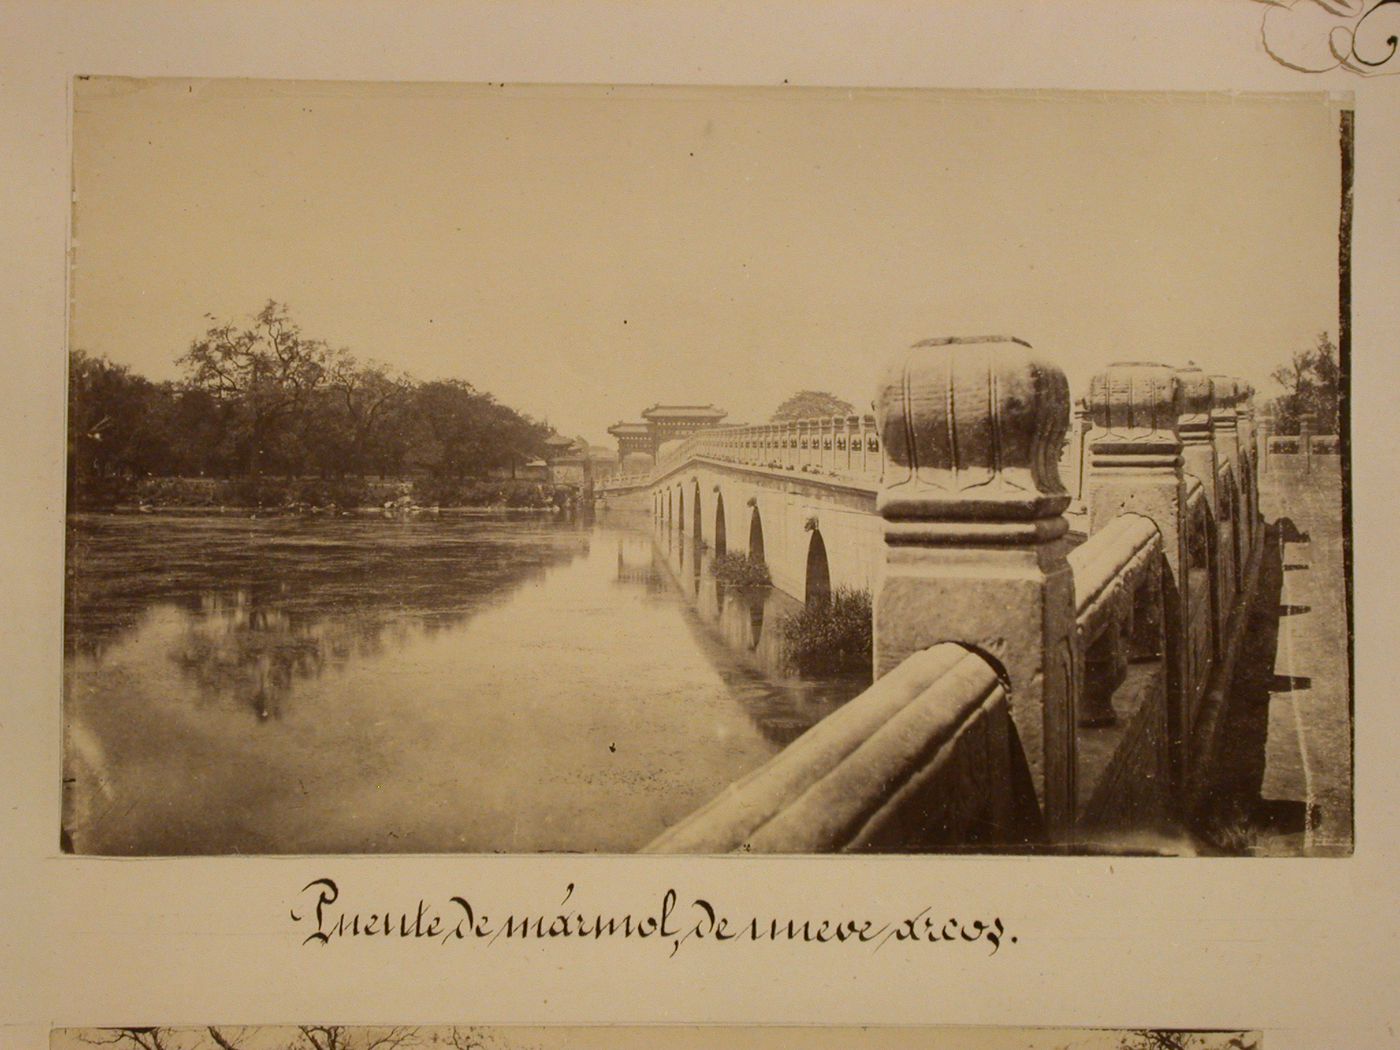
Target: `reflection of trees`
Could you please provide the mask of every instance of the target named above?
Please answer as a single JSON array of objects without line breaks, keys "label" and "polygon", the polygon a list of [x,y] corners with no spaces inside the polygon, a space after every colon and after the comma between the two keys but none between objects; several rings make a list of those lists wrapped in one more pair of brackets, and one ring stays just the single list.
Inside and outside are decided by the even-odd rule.
[{"label": "reflection of trees", "polygon": [[[204,697],[219,698],[231,696],[248,703],[261,719],[280,715],[282,702],[295,680],[319,677],[330,659],[342,664],[355,644],[342,623],[332,621],[313,626],[297,623],[287,612],[273,605],[261,603],[247,591],[236,594],[231,600],[215,595],[207,600],[205,614],[189,624],[181,641],[170,651],[170,657]],[[376,633],[359,638],[364,650],[372,653],[381,647]]]},{"label": "reflection of trees", "polygon": [[138,626],[148,610],[161,606],[180,610],[188,625],[168,650],[168,656],[204,698],[247,705],[262,718],[276,717],[295,683],[406,643],[416,631],[429,634],[457,625],[587,550],[589,536],[566,521],[536,518],[448,518],[408,524],[369,519],[253,522],[246,519],[156,519],[117,517],[74,521],[69,571],[68,641],[72,650],[100,656],[107,645]]}]

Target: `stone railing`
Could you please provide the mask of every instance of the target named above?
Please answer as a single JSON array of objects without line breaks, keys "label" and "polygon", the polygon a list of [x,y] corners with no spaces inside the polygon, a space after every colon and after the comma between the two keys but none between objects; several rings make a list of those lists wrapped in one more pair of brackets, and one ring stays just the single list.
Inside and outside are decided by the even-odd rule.
[{"label": "stone railing", "polygon": [[915,654],[856,698],[819,723],[763,767],[743,779],[647,847],[650,852],[713,853],[740,851],[798,853],[925,850],[1001,842],[1017,827],[1030,839],[1039,821],[1027,780],[1014,768],[1021,759],[1011,737],[1006,691],[993,666],[980,655],[947,643]]},{"label": "stone railing", "polygon": [[642,488],[651,484],[653,476],[651,470],[643,473],[613,474],[595,484],[595,492],[603,492]]},{"label": "stone railing", "polygon": [[[964,835],[989,845],[977,821],[1014,792],[1016,770],[1025,770],[1034,795],[1035,839],[1060,845],[1182,812],[1213,744],[1212,680],[1228,670],[1243,626],[1260,540],[1252,390],[1238,379],[1147,363],[1115,364],[1092,378],[1073,462],[1082,461],[1082,533],[1070,534],[1065,514],[1071,499],[1059,475],[1071,410],[1064,374],[1018,339],[988,337],[927,340],[896,357],[878,386],[876,437],[884,456],[875,509],[883,520],[884,555],[874,594],[874,686],[692,819],[656,841],[658,850],[924,848]],[[701,455],[786,469],[831,465],[824,442],[787,445],[789,432],[744,428],[745,434],[698,434],[675,456]],[[947,775],[962,762],[957,726],[994,723],[1004,710],[1016,760],[991,759],[984,776]],[[976,655],[986,688],[944,686],[928,662],[948,659],[947,642]],[[894,708],[925,711],[929,735],[900,731],[907,752],[863,751],[892,721]],[[1023,825],[1001,832],[1013,846]]]},{"label": "stone railing", "polygon": [[1161,533],[1150,519],[1129,513],[1115,519],[1069,555],[1076,601],[1074,652],[1079,685],[1076,691],[1077,752],[1075,824],[1080,828],[1121,823],[1124,814],[1148,820],[1169,809],[1170,757],[1165,746],[1167,739],[1165,609],[1162,581],[1163,549]]},{"label": "stone railing", "polygon": [[664,447],[660,450],[653,472],[653,478],[657,477],[693,458],[701,446],[704,436],[703,432],[697,432]]},{"label": "stone railing", "polygon": [[834,477],[877,481],[881,472],[880,438],[874,415],[809,418],[778,423],[714,429],[700,434],[697,454],[723,462]]},{"label": "stone railing", "polygon": [[603,491],[639,487],[696,457],[772,471],[787,471],[858,482],[873,488],[880,478],[882,466],[881,441],[874,415],[806,418],[782,423],[716,428],[699,431],[663,449],[652,472],[640,483],[635,476],[615,476],[601,486]]}]

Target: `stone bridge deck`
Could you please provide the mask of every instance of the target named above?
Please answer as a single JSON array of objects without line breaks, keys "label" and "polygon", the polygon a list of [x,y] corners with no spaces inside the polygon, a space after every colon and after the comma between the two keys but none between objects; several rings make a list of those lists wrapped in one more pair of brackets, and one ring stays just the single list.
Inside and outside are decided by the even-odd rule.
[{"label": "stone bridge deck", "polygon": [[[1251,386],[1238,378],[1144,362],[1121,362],[1095,374],[1074,422],[1064,373],[1018,338],[954,337],[924,340],[893,356],[876,390],[876,417],[849,416],[700,431],[662,450],[646,478],[614,479],[599,491],[649,507],[657,532],[762,562],[775,585],[813,607],[843,585],[872,593],[875,684],[821,730],[814,730],[654,844],[684,851],[1025,848],[1292,853],[1350,849],[1350,745],[1339,482],[1322,468],[1300,477],[1284,455],[1270,455],[1266,507],[1259,504],[1260,457]],[[1200,841],[1175,841],[1185,828],[1199,833]]]},{"label": "stone bridge deck", "polygon": [[1237,847],[1269,855],[1347,855],[1352,844],[1352,730],[1347,601],[1343,559],[1342,484],[1336,456],[1315,456],[1312,473],[1304,473],[1298,455],[1273,455],[1260,477],[1260,506],[1269,528],[1264,542],[1259,591],[1223,734],[1239,746],[1218,758],[1215,772],[1216,832],[1238,838]]}]

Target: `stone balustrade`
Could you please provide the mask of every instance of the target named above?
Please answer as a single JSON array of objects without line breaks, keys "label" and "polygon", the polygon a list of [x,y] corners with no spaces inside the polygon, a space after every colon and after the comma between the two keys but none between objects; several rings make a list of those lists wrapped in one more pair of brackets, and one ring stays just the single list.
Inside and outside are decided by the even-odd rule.
[{"label": "stone balustrade", "polygon": [[[1014,796],[1012,780],[989,787],[989,779],[1026,775],[1034,818],[1000,834],[1058,844],[1080,842],[1102,828],[1147,825],[1181,815],[1213,744],[1212,681],[1227,668],[1245,621],[1260,540],[1252,389],[1239,379],[1147,362],[1116,363],[1093,377],[1067,446],[1070,398],[1063,372],[1018,338],[978,337],[925,340],[896,355],[878,383],[875,419],[854,416],[712,430],[691,437],[657,464],[657,477],[692,460],[872,486],[884,546],[873,588],[875,685],[700,813],[657,841],[654,848],[674,850],[920,848],[951,844],[950,827],[987,844],[985,799]],[[958,726],[991,725],[1003,719],[1015,760],[989,759],[994,773],[960,781],[946,771],[961,764]],[[984,688],[940,684],[955,651],[980,667]],[[1070,533],[1061,467],[1074,470],[1084,529]],[[933,736],[904,733],[901,752],[883,734],[908,709]]]},{"label": "stone balustrade", "polygon": [[[786,471],[874,485],[880,477],[882,462],[880,438],[874,415],[806,418],[779,423],[717,428],[700,432],[664,449],[650,477],[655,478],[697,456],[719,462],[774,471]],[[612,478],[603,488],[633,487],[633,479]]]},{"label": "stone balustrade", "polygon": [[1028,840],[1036,834],[1038,814],[1016,766],[1021,760],[1011,736],[1005,687],[992,663],[960,646],[945,643],[916,654],[817,725],[764,765],[648,845],[647,852],[702,854],[734,852],[825,853],[853,851],[919,851],[1004,842],[1008,835]]}]

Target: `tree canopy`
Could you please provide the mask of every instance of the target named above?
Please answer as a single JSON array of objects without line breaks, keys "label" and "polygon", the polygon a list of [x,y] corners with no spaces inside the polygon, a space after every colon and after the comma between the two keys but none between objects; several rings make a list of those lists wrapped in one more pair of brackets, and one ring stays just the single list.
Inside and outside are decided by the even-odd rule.
[{"label": "tree canopy", "polygon": [[184,373],[179,381],[155,383],[102,356],[78,349],[71,354],[68,429],[70,483],[76,487],[142,476],[256,476],[266,473],[333,478],[418,471],[459,478],[512,468],[542,454],[550,428],[459,379],[424,382],[305,334],[284,304],[271,300],[246,324],[216,318],[176,361]]},{"label": "tree canopy", "polygon": [[1339,433],[1342,390],[1337,348],[1327,333],[1318,333],[1314,347],[1297,351],[1293,354],[1290,362],[1275,369],[1270,376],[1284,389],[1284,393],[1272,401],[1277,434],[1296,436],[1300,431],[1302,413],[1312,413],[1314,433]]},{"label": "tree canopy", "polygon": [[790,396],[778,406],[770,418],[770,422],[782,422],[807,418],[855,414],[855,407],[850,403],[826,391],[802,390]]}]

